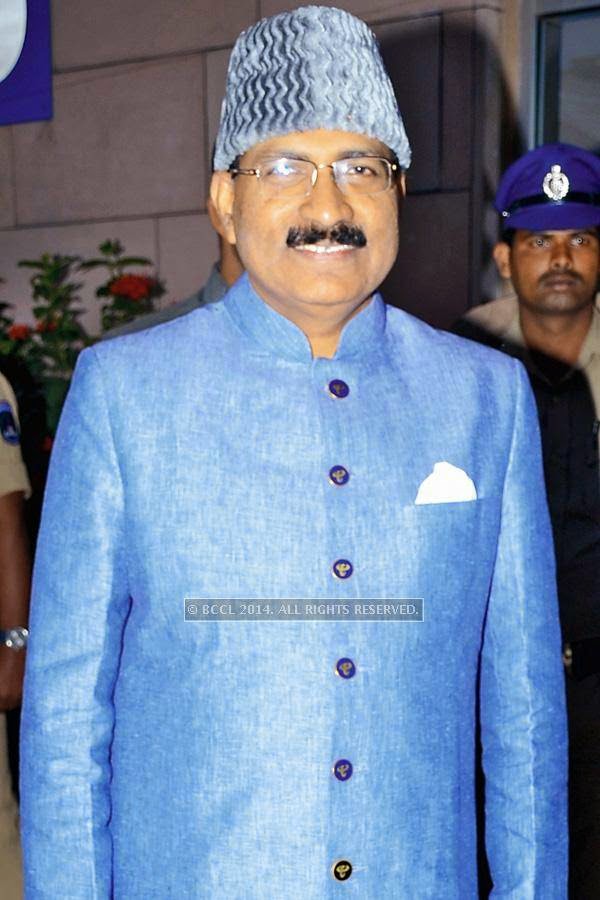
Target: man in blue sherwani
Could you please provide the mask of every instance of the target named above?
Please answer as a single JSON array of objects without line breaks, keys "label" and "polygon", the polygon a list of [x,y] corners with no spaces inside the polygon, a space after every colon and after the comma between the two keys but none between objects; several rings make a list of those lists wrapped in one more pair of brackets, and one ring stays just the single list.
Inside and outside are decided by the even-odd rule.
[{"label": "man in blue sherwani", "polygon": [[[566,885],[565,721],[552,544],[543,486],[536,415],[526,375],[518,362],[429,327],[384,303],[377,291],[396,255],[400,204],[411,151],[373,35],[362,22],[335,8],[306,7],[262,21],[241,36],[233,50],[216,151],[212,196],[229,241],[236,243],[246,271],[222,301],[154,329],[112,340],[82,353],[59,429],[52,461],[35,573],[23,725],[22,820],[28,898],[314,900],[337,897],[460,900],[477,896],[474,774],[476,708],[479,702],[486,789],[486,843],[496,898],[563,899]],[[354,620],[343,611],[412,599],[423,601],[424,621]],[[285,619],[281,601],[328,601],[337,619]],[[278,615],[227,621],[227,600],[239,613],[247,600]],[[223,617],[192,622],[183,614],[217,602]]]}]

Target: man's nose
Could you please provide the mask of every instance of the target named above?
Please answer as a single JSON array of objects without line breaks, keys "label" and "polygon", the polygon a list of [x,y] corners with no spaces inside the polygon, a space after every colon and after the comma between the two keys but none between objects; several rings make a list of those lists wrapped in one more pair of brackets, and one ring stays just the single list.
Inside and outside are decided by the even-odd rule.
[{"label": "man's nose", "polygon": [[572,248],[569,240],[560,238],[552,242],[551,257],[551,267],[555,269],[568,269],[572,268]]},{"label": "man's nose", "polygon": [[340,221],[352,221],[354,217],[354,212],[351,204],[335,182],[332,168],[324,167],[318,170],[317,180],[310,193],[303,199],[300,209],[301,213],[309,220],[329,227]]}]

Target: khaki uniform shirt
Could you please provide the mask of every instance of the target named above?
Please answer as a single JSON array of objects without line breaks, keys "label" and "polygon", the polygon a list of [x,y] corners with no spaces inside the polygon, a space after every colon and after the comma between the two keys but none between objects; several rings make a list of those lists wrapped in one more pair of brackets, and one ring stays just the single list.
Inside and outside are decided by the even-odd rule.
[{"label": "khaki uniform shirt", "polygon": [[[463,319],[498,337],[503,343],[523,348],[522,358],[527,360],[527,367],[531,369],[536,368],[527,351],[520,324],[517,296],[511,295],[484,304],[469,310]],[[581,349],[576,368],[585,372],[598,419],[600,417],[600,310],[595,306],[590,329]]]},{"label": "khaki uniform shirt", "polygon": [[28,476],[21,455],[17,406],[14,393],[9,383],[4,376],[0,373],[0,496],[14,492],[23,491],[28,498],[31,492]]}]

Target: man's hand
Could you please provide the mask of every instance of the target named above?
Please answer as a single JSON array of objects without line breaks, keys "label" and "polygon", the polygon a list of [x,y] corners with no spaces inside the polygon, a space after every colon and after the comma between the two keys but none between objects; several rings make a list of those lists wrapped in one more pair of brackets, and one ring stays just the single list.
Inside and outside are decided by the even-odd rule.
[{"label": "man's hand", "polygon": [[[19,491],[0,496],[0,629],[4,630],[20,626],[26,627],[28,618],[30,583],[30,560],[28,539],[25,523],[23,505],[23,492]],[[21,701],[26,650],[16,651],[6,646],[0,646],[0,712],[18,707]]]}]

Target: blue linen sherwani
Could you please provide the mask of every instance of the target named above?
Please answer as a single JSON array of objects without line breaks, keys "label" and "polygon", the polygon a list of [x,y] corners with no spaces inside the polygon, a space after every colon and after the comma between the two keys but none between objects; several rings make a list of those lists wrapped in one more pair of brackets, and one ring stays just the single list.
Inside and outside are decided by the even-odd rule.
[{"label": "blue linen sherwani", "polygon": [[[259,300],[244,275],[223,302],[154,329],[102,344],[82,353],[55,443],[36,564],[22,734],[22,818],[27,890],[29,900],[212,898],[227,900],[323,900],[337,897],[462,900],[475,897],[474,734],[477,670],[481,667],[481,715],[487,790],[487,840],[496,898],[555,900],[565,897],[566,845],[564,708],[552,549],[540,464],[536,415],[524,372],[515,361],[431,328],[376,298],[346,326],[335,359],[313,358],[302,332]],[[423,597],[425,622],[185,622],[183,598],[347,599]],[[477,500],[414,505],[418,487],[441,460],[463,469],[476,486]],[[341,884],[331,876],[331,864],[340,857],[353,863],[353,875]],[[332,764],[341,757],[353,762],[353,776],[343,783],[331,776]],[[354,572],[346,581],[333,579],[330,566],[338,557],[352,561]],[[350,472],[348,484],[335,488],[326,475],[337,464]],[[344,656],[356,665],[353,679],[339,678],[334,665]],[[332,378],[345,381],[350,393],[337,399],[326,388]]]}]

